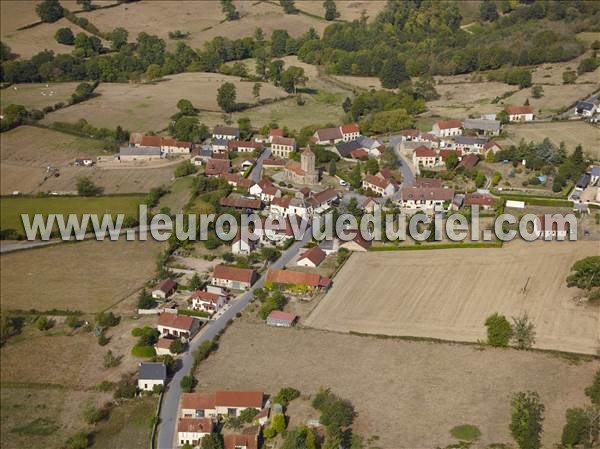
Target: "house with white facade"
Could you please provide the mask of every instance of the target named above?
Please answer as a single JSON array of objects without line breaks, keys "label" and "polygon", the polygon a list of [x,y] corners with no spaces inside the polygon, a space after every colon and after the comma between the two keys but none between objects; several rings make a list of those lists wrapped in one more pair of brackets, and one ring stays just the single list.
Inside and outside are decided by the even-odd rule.
[{"label": "house with white facade", "polygon": [[262,180],[250,187],[249,192],[250,194],[260,198],[262,202],[266,204],[270,204],[273,199],[281,197],[282,194],[280,189],[277,187],[270,181],[266,179],[262,179]]},{"label": "house with white facade", "polygon": [[242,290],[249,289],[257,279],[257,274],[254,270],[250,269],[236,267],[219,264],[214,267],[213,274],[211,280],[211,284],[220,287],[236,290]]},{"label": "house with white facade", "polygon": [[534,121],[534,109],[530,106],[507,106],[504,110],[508,116],[509,122],[513,122]]},{"label": "house with white facade", "polygon": [[161,362],[143,362],[139,364],[138,373],[138,389],[145,391],[153,391],[155,386],[159,386],[164,387],[167,377],[166,366]]},{"label": "house with white facade", "polygon": [[154,299],[164,300],[170,296],[176,291],[177,287],[177,282],[171,278],[167,278],[159,282],[153,289],[151,293]]},{"label": "house with white facade", "polygon": [[537,216],[533,223],[533,230],[538,238],[546,240],[562,240],[567,239],[570,228],[570,224],[564,217],[560,216],[556,219],[552,219],[551,215],[541,215]]},{"label": "house with white facade", "polygon": [[183,418],[216,418],[220,416],[227,417],[227,416],[236,417],[244,410],[252,407],[258,411],[262,410],[265,400],[263,392],[255,391],[217,391],[213,393],[184,393],[181,398],[181,410]]},{"label": "house with white facade", "polygon": [[238,233],[232,242],[231,248],[231,252],[235,255],[247,255],[256,249],[258,243],[259,237],[253,234],[248,231],[244,233]]},{"label": "house with white facade", "polygon": [[179,418],[177,422],[177,439],[180,446],[187,444],[193,447],[197,447],[201,445],[202,439],[206,436],[211,434],[214,430],[214,424],[211,418]]},{"label": "house with white facade", "polygon": [[578,101],[575,108],[575,115],[583,117],[592,117],[596,111],[597,107],[595,103],[590,102],[586,101]]},{"label": "house with white facade", "polygon": [[399,201],[399,205],[403,208],[418,210],[428,213],[430,213],[444,210],[446,204],[450,205],[454,197],[454,190],[450,189],[435,187],[416,187],[403,187],[401,190],[401,195]]},{"label": "house with white facade", "polygon": [[192,293],[189,299],[192,309],[206,312],[212,314],[216,313],[220,309],[226,304],[226,298],[224,295],[210,292],[197,290]]},{"label": "house with white facade", "polygon": [[217,125],[214,129],[212,135],[213,140],[216,139],[234,140],[239,139],[240,135],[240,130],[236,127]]},{"label": "house with white facade", "polygon": [[296,142],[294,138],[274,136],[271,140],[271,153],[275,156],[281,158],[289,158],[291,152],[296,151]]},{"label": "house with white facade", "polygon": [[396,192],[397,186],[396,182],[392,179],[387,179],[382,176],[372,175],[367,175],[362,181],[362,188],[366,190],[370,190],[381,196],[386,197],[393,195]]},{"label": "house with white facade", "polygon": [[315,246],[300,254],[300,255],[296,265],[300,266],[307,267],[315,268],[319,266],[322,261],[326,258],[326,254],[319,246]]},{"label": "house with white facade", "polygon": [[432,134],[438,137],[444,137],[457,136],[462,135],[463,127],[463,122],[460,120],[440,120],[442,121],[435,122],[432,127]]},{"label": "house with white facade", "polygon": [[161,337],[166,337],[179,338],[185,343],[191,340],[200,328],[200,321],[194,317],[172,313],[161,313],[158,320],[157,327]]},{"label": "house with white facade", "polygon": [[423,145],[421,145],[414,150],[412,155],[413,165],[417,167],[421,166],[430,168],[438,165],[441,161],[441,157],[433,150]]},{"label": "house with white facade", "polygon": [[455,138],[454,149],[459,150],[463,153],[471,153],[480,154],[485,152],[486,146],[488,142],[489,142],[487,138],[481,137],[463,136],[459,136]]}]

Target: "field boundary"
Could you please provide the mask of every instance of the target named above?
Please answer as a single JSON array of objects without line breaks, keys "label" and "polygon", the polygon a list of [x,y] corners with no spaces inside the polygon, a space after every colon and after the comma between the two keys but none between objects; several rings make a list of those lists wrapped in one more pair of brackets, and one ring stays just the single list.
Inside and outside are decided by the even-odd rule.
[{"label": "field boundary", "polygon": [[482,248],[502,248],[503,244],[502,240],[497,242],[467,243],[437,244],[426,244],[406,246],[401,246],[397,245],[393,246],[373,246],[368,250],[371,252],[400,251],[434,250],[455,249]]}]

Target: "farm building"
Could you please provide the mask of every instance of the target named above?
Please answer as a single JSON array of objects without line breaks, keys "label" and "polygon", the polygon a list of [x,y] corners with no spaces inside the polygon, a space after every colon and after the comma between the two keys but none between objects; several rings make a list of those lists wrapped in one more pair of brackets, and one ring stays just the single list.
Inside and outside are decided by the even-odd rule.
[{"label": "farm building", "polygon": [[121,147],[119,152],[118,159],[123,162],[140,161],[149,161],[158,160],[162,158],[162,152],[160,147]]},{"label": "farm building", "polygon": [[158,320],[157,327],[160,333],[161,337],[169,337],[178,338],[185,342],[190,341],[200,328],[200,321],[194,317],[169,313],[161,313]]},{"label": "farm building", "polygon": [[457,136],[462,135],[463,122],[459,120],[442,120],[435,123],[432,127],[432,134],[438,137],[444,137]]},{"label": "farm building", "polygon": [[500,134],[501,126],[501,122],[497,120],[479,119],[474,119],[468,118],[464,120],[463,127],[466,130],[474,130],[481,134],[485,135],[496,136]]},{"label": "farm building", "polygon": [[256,391],[217,391],[213,393],[183,393],[181,400],[181,404],[182,416],[186,418],[215,418],[219,416],[239,416],[240,412],[248,408],[253,408],[259,411],[263,408],[264,400],[264,393]]},{"label": "farm building", "polygon": [[534,234],[536,234],[538,239],[551,240],[553,239],[562,240],[567,238],[570,231],[570,224],[563,216],[555,220],[549,215],[538,215],[534,221]]},{"label": "farm building", "polygon": [[158,356],[163,355],[171,355],[170,347],[171,343],[176,339],[173,338],[160,338],[154,346],[156,353]]},{"label": "farm building", "polygon": [[211,158],[207,160],[206,165],[205,172],[205,176],[214,177],[218,177],[231,171],[231,161],[228,159],[219,159]]},{"label": "farm building", "polygon": [[138,375],[138,389],[151,392],[156,385],[164,386],[167,376],[166,366],[162,363],[154,362],[143,362],[139,364]]},{"label": "farm building", "polygon": [[381,196],[387,197],[392,195],[396,192],[397,185],[393,179],[387,179],[382,176],[372,175],[367,175],[362,181],[362,189],[370,190]]},{"label": "farm building", "polygon": [[262,209],[262,202],[258,199],[245,197],[238,194],[231,193],[228,197],[220,198],[219,202],[221,206],[243,209],[259,210]]},{"label": "farm building", "polygon": [[531,121],[535,120],[534,119],[534,112],[532,106],[507,106],[504,110],[508,116],[509,122]]},{"label": "farm building", "polygon": [[211,284],[217,286],[237,290],[249,289],[256,280],[257,276],[255,270],[223,265],[221,264],[214,267],[213,275],[211,280]]},{"label": "farm building", "polygon": [[268,315],[266,320],[266,324],[277,327],[290,327],[294,325],[297,320],[297,315],[296,315],[278,310],[274,310]]},{"label": "farm building", "polygon": [[200,445],[202,438],[212,433],[214,429],[214,425],[212,419],[208,418],[179,418],[177,424],[178,441],[181,446],[187,444],[195,447]]},{"label": "farm building", "polygon": [[152,291],[152,297],[155,299],[161,299],[163,300],[172,295],[176,291],[177,287],[177,282],[170,278],[168,278],[163,280],[156,285]]}]

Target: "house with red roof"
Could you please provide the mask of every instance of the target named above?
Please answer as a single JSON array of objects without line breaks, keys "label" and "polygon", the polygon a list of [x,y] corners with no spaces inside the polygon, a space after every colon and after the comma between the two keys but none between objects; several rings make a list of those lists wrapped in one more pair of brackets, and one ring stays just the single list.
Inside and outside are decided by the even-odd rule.
[{"label": "house with red roof", "polygon": [[271,144],[273,138],[276,137],[284,137],[284,134],[283,129],[275,128],[276,129],[271,129],[269,132],[269,136],[268,140]]},{"label": "house with red roof", "polygon": [[249,288],[253,285],[257,278],[257,274],[254,270],[250,269],[236,267],[219,264],[214,267],[213,275],[211,280],[211,284],[220,287],[236,290],[244,290]]},{"label": "house with red roof", "polygon": [[300,255],[296,265],[300,266],[316,268],[326,258],[326,254],[319,246],[314,246],[304,252]]},{"label": "house with red roof", "polygon": [[219,416],[238,416],[244,410],[248,408],[253,408],[259,411],[262,410],[265,400],[263,392],[255,391],[217,391],[213,393],[184,393],[181,398],[181,404],[182,416],[185,418],[215,418]]},{"label": "house with red roof", "polygon": [[414,186],[402,188],[399,203],[401,207],[411,209],[421,210],[427,213],[431,213],[435,211],[440,211],[444,209],[446,203],[450,204],[454,197],[454,191],[455,190],[437,187],[417,187]]},{"label": "house with red roof", "polygon": [[381,196],[385,197],[393,195],[396,191],[397,187],[397,183],[393,179],[387,178],[382,175],[366,175],[362,182],[362,188],[366,190],[370,190]]},{"label": "house with red roof", "polygon": [[208,292],[207,291],[195,290],[188,299],[191,304],[192,309],[206,312],[212,315],[215,313],[226,304],[226,297],[220,294]]},{"label": "house with red roof", "polygon": [[231,161],[228,159],[221,159],[211,158],[207,160],[204,175],[210,177],[218,177],[231,171]]},{"label": "house with red roof", "polygon": [[185,342],[190,341],[200,328],[200,321],[193,317],[185,315],[179,315],[175,313],[160,313],[157,325],[161,337],[166,338],[164,337],[178,338]]},{"label": "house with red roof", "polygon": [[214,424],[211,418],[179,418],[177,422],[177,438],[179,445],[184,446],[186,443],[192,447],[200,446],[203,438],[214,431]]},{"label": "house with red roof", "polygon": [[172,154],[190,154],[192,149],[192,143],[187,141],[180,141],[176,139],[154,135],[143,135],[139,133],[132,133],[130,137],[130,145],[137,147],[159,147],[163,153]]},{"label": "house with red roof", "polygon": [[347,142],[352,141],[358,139],[360,135],[360,131],[358,123],[352,123],[348,124],[345,124],[340,127],[343,142]]},{"label": "house with red roof", "polygon": [[282,194],[280,189],[267,179],[263,179],[249,188],[249,194],[259,197],[265,204],[270,204],[273,199],[281,197]]},{"label": "house with red roof", "polygon": [[296,142],[294,138],[275,136],[271,139],[271,151],[274,156],[281,158],[288,158],[291,152],[295,151],[296,147]]},{"label": "house with red roof", "polygon": [[495,199],[489,195],[477,193],[468,193],[464,195],[463,205],[468,207],[473,206],[478,206],[484,210],[488,210],[494,207],[495,203]]},{"label": "house with red roof", "polygon": [[355,252],[363,252],[368,251],[372,244],[372,239],[363,237],[363,236],[359,230],[354,230],[355,234],[353,238],[349,240],[344,241],[343,240],[339,246],[340,250],[342,248]]},{"label": "house with red roof", "polygon": [[463,127],[463,122],[460,120],[440,120],[442,121],[435,122],[432,127],[432,134],[438,137],[444,137],[457,136],[462,135]]},{"label": "house with red roof", "polygon": [[509,122],[533,121],[535,116],[533,108],[530,106],[515,106],[511,105],[505,107],[504,110],[508,116]]},{"label": "house with red roof", "polygon": [[246,141],[234,139],[235,140],[229,140],[227,144],[229,151],[242,152],[248,153],[253,151],[262,149],[262,144],[254,140]]},{"label": "house with red roof", "polygon": [[430,168],[439,165],[441,162],[441,157],[433,150],[424,145],[421,145],[414,150],[412,157],[414,166],[417,167],[421,166]]},{"label": "house with red roof", "polygon": [[241,434],[236,433],[224,435],[223,440],[223,449],[258,449],[258,437],[260,432],[258,426],[249,428],[244,429]]}]

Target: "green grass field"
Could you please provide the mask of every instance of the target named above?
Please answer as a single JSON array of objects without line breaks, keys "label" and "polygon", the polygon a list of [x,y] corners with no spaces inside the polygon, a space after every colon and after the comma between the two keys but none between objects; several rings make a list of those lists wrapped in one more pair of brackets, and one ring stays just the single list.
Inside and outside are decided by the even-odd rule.
[{"label": "green grass field", "polygon": [[123,196],[79,197],[52,197],[32,198],[28,197],[14,198],[0,198],[0,229],[13,229],[20,233],[24,233],[21,214],[28,214],[32,218],[34,214],[41,214],[46,217],[50,214],[76,214],[80,216],[85,213],[94,214],[121,214],[136,216],[139,204],[143,203],[145,196],[141,195],[127,195]]}]

